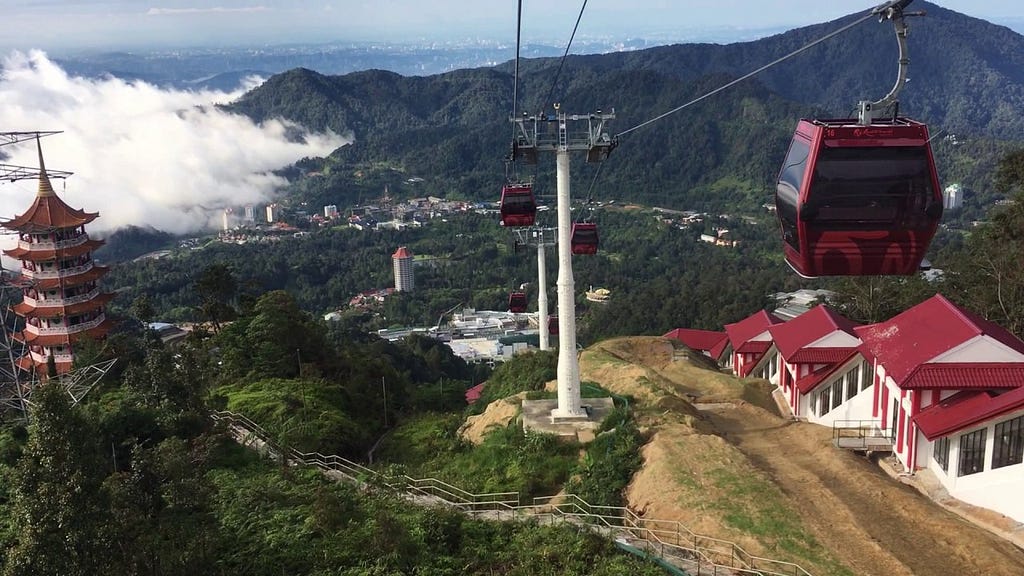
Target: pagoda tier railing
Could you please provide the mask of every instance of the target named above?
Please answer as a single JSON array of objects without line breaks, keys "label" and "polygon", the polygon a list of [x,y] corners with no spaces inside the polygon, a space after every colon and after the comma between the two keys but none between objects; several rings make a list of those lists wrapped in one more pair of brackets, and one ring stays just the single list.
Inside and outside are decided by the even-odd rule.
[{"label": "pagoda tier railing", "polygon": [[70,248],[84,244],[89,240],[89,236],[84,233],[75,238],[60,241],[34,242],[22,240],[18,240],[18,247],[27,250],[53,250]]},{"label": "pagoda tier railing", "polygon": [[36,270],[32,270],[22,267],[22,273],[27,277],[34,279],[64,278],[74,276],[91,270],[95,265],[91,261],[87,263],[76,267],[44,271]]},{"label": "pagoda tier railing", "polygon": [[35,307],[64,307],[88,301],[96,297],[101,293],[99,287],[97,287],[86,293],[71,297],[59,298],[49,298],[41,299],[33,298],[27,295],[23,296],[23,301]]},{"label": "pagoda tier railing", "polygon": [[101,314],[96,318],[87,322],[68,326],[52,327],[37,327],[30,324],[26,323],[25,328],[25,332],[36,336],[51,335],[72,334],[88,330],[96,327],[103,323],[105,319],[105,314]]},{"label": "pagoda tier railing", "polygon": [[[74,354],[54,354],[53,357],[55,362],[60,363],[69,363],[74,361]],[[48,355],[34,352],[30,352],[31,357],[36,364],[46,364],[48,361]]]}]

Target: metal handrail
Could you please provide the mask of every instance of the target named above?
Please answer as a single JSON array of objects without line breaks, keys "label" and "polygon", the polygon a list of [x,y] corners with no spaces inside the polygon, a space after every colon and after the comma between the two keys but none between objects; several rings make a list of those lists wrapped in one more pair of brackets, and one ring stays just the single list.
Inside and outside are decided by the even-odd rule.
[{"label": "metal handrail", "polygon": [[436,498],[442,503],[467,512],[507,512],[511,520],[524,519],[572,522],[608,532],[605,536],[628,535],[635,543],[641,543],[664,560],[668,556],[674,560],[694,565],[699,575],[704,570],[728,569],[731,574],[769,576],[813,576],[796,563],[754,556],[734,542],[694,533],[679,521],[642,518],[627,507],[590,504],[575,494],[564,494],[534,498],[532,504],[521,504],[518,492],[472,493],[435,478],[418,479],[403,475],[391,477],[336,455],[325,455],[318,452],[304,452],[280,446],[262,427],[243,415],[228,411],[218,411],[211,414],[211,418],[242,429],[251,437],[257,439],[273,454],[301,464],[338,472],[355,481],[371,480],[394,490]]}]

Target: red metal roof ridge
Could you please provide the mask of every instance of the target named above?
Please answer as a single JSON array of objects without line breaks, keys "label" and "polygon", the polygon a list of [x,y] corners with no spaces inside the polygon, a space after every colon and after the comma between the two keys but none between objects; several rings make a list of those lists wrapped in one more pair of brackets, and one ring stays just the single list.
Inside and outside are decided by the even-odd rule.
[{"label": "red metal roof ridge", "polygon": [[996,395],[986,390],[965,390],[926,408],[911,418],[929,441],[942,437],[1020,408],[1024,408],[1024,385],[1007,392]]},{"label": "red metal roof ridge", "polygon": [[[762,309],[752,314],[737,322],[725,325],[725,330],[730,342],[735,349],[766,330],[771,326],[783,323],[785,321]],[[761,324],[757,323],[760,320]],[[747,334],[748,331],[752,333]]]},{"label": "red metal roof ridge", "polygon": [[[851,353],[840,361],[831,364],[823,367],[805,376],[801,379],[797,379],[796,384],[798,391],[802,394],[807,394],[816,387],[818,383],[833,374],[859,352],[857,349],[851,349]],[[820,379],[812,387],[805,390],[800,384],[802,380],[820,373]]]},{"label": "red metal roof ridge", "polygon": [[[897,385],[902,389],[983,389],[1014,388],[1024,385],[1024,362],[960,362],[956,363],[926,363],[918,365]],[[958,373],[973,373],[972,386],[950,380],[937,383],[929,380],[930,373]],[[1002,381],[998,375],[991,379],[991,375],[984,372],[1013,372],[1009,380]]]}]

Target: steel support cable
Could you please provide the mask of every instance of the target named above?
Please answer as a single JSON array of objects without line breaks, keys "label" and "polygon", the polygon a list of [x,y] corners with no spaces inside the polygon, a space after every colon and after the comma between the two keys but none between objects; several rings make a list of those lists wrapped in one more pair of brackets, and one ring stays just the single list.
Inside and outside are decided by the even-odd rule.
[{"label": "steel support cable", "polygon": [[[522,0],[518,0],[517,17],[516,42],[516,47],[514,65],[514,79],[512,105],[512,118],[515,119],[518,113],[517,106],[517,99],[519,76],[520,53],[521,45],[521,33],[522,11]],[[513,127],[513,137],[515,133],[515,129]]]},{"label": "steel support cable", "polygon": [[576,222],[585,221],[589,221],[593,210],[591,207],[593,194],[593,191],[598,180],[605,162],[600,162],[591,181],[590,185],[587,192],[587,198],[583,205],[589,212],[586,216],[582,215],[576,219]]},{"label": "steel support cable", "polygon": [[727,83],[682,105],[630,128],[618,133],[616,137],[622,136],[669,116],[731,87],[764,71],[842,33],[860,24],[869,19],[876,17],[877,13],[873,11],[851,23],[816,40],[745,75]]},{"label": "steel support cable", "polygon": [[587,5],[587,0],[584,0],[568,43],[564,53],[560,60],[559,66],[553,80],[546,99],[542,104],[542,110],[546,108],[547,104],[552,103],[552,98],[559,78],[570,50],[571,46]]},{"label": "steel support cable", "polygon": [[[518,100],[518,90],[521,38],[522,8],[522,0],[518,0],[517,6],[516,47],[514,63],[514,81],[513,88],[511,118],[515,120],[518,114],[517,104]],[[515,152],[516,126],[513,122],[512,127],[512,149],[506,163],[506,183],[509,179],[509,169],[511,165],[512,177],[518,181],[518,174],[515,165]]]}]

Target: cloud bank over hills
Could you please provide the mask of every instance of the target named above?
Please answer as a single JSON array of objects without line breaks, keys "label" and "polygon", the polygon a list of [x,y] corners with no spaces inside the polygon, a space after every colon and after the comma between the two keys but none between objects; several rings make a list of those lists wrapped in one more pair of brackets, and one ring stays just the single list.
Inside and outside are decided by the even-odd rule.
[{"label": "cloud bank over hills", "polygon": [[[216,225],[222,208],[268,202],[285,181],[271,173],[307,156],[325,156],[349,141],[333,133],[315,134],[287,122],[273,120],[257,125],[247,118],[222,111],[214,105],[235,101],[246,89],[230,92],[163,89],[143,82],[112,78],[92,79],[70,76],[41,51],[13,52],[3,59],[0,77],[0,131],[63,130],[61,134],[43,139],[43,152],[48,168],[75,172],[64,184],[55,179],[54,185],[61,197],[73,207],[100,212],[101,217],[92,228],[100,232],[127,225],[148,226],[175,233],[185,233]],[[36,190],[35,180],[0,183],[0,218],[11,218],[28,207]],[[5,163],[34,167],[38,165],[35,143],[4,147]],[[260,82],[254,78],[248,89]]]}]

